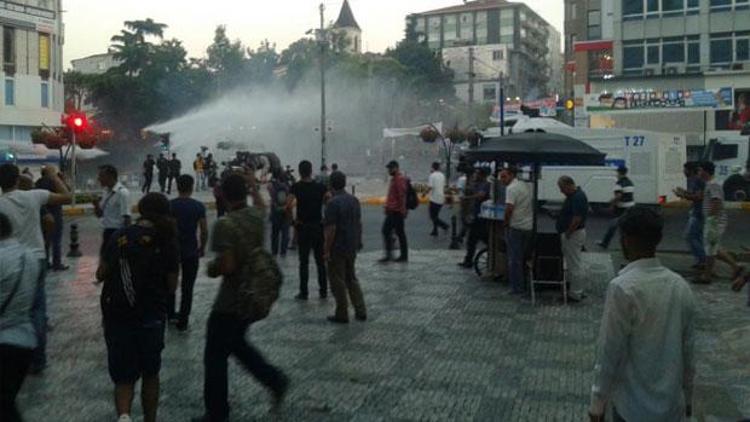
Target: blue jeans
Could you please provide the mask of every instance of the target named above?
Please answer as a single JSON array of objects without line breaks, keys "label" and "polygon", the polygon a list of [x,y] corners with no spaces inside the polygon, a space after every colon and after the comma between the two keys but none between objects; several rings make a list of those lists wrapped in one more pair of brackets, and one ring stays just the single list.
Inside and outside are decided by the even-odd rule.
[{"label": "blue jeans", "polygon": [[506,242],[507,246],[508,274],[511,288],[514,293],[522,293],[525,289],[525,277],[524,270],[526,258],[526,252],[531,238],[532,232],[528,231],[509,228],[507,232]]},{"label": "blue jeans", "polygon": [[39,260],[40,271],[32,307],[32,323],[36,332],[38,346],[33,351],[31,366],[35,369],[43,369],[46,365],[47,322],[46,292],[45,283],[47,268],[47,263],[46,258]]},{"label": "blue jeans", "polygon": [[692,254],[698,263],[704,263],[706,258],[705,250],[703,240],[703,231],[704,219],[702,215],[695,215],[695,212],[691,210],[687,226],[685,232],[685,236]]},{"label": "blue jeans", "polygon": [[601,242],[602,245],[605,249],[608,248],[611,241],[618,229],[620,219],[627,209],[623,208],[617,208],[615,211],[615,216],[611,219],[609,223],[608,228]]}]

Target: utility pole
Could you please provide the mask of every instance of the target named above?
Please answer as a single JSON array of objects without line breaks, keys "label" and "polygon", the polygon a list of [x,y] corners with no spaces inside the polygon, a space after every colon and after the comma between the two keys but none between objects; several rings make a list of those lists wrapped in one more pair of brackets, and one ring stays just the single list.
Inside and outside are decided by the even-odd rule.
[{"label": "utility pole", "polygon": [[473,114],[474,92],[474,81],[475,77],[474,68],[474,60],[475,62],[474,53],[474,48],[469,46],[469,75],[468,98],[468,113],[470,124],[473,125],[474,121]]},{"label": "utility pole", "polygon": [[505,114],[504,101],[505,103],[504,84],[504,76],[503,71],[500,71],[498,79],[499,83],[499,102],[498,100],[500,114],[499,119],[500,130],[501,136],[505,136],[505,121],[504,123]]},{"label": "utility pole", "polygon": [[320,55],[321,97],[321,118],[320,123],[321,145],[321,167],[326,165],[326,133],[327,129],[326,118],[326,90],[325,77],[326,55],[327,42],[324,24],[324,15],[325,7],[322,2],[319,7],[320,15],[320,27],[319,31]]}]

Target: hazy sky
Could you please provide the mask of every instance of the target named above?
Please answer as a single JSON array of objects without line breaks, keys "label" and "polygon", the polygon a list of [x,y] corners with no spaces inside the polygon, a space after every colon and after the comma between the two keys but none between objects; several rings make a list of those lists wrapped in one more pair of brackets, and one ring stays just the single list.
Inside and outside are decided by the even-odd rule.
[{"label": "hazy sky", "polygon": [[[123,21],[150,18],[169,25],[166,34],[168,38],[177,38],[183,42],[191,57],[201,57],[205,55],[205,49],[212,41],[214,29],[217,25],[226,24],[231,39],[240,39],[245,45],[255,48],[265,38],[276,44],[279,51],[303,36],[308,29],[319,25],[318,6],[321,0],[210,0],[206,1],[186,0],[63,0],[64,18],[66,33],[64,52],[67,68],[70,60],[94,54],[105,52],[110,43],[110,37],[121,30]],[[402,38],[406,14],[459,4],[462,0],[349,0],[356,18],[363,31],[363,48],[368,51],[381,52]],[[561,31],[563,24],[563,0],[526,0],[525,3]],[[336,20],[343,0],[323,0],[326,7],[326,21]]]}]

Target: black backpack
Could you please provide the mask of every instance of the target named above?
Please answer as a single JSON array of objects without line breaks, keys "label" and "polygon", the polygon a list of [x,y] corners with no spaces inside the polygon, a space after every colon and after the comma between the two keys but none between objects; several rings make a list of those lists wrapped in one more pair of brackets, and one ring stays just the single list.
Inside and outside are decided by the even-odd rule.
[{"label": "black backpack", "polygon": [[107,266],[107,274],[104,281],[101,297],[101,306],[104,319],[127,320],[140,320],[148,308],[156,305],[157,298],[166,294],[166,275],[162,271],[164,257],[160,246],[156,240],[156,234],[155,230],[134,225],[120,230],[112,235],[111,241],[116,242],[117,257],[108,257]]},{"label": "black backpack", "polygon": [[406,206],[409,210],[413,210],[417,208],[419,204],[419,199],[417,193],[413,187],[411,183],[410,179],[406,179],[407,190],[406,193]]}]

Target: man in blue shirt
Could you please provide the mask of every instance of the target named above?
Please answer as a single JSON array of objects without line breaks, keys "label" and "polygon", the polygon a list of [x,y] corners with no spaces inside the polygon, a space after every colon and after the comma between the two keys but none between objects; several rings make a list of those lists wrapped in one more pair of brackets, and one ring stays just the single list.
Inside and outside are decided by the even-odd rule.
[{"label": "man in blue shirt", "polygon": [[568,176],[561,176],[558,181],[558,186],[560,190],[566,197],[556,224],[556,230],[560,234],[561,246],[564,259],[567,265],[568,278],[571,288],[568,299],[574,302],[582,300],[585,296],[582,280],[585,272],[582,254],[582,250],[586,240],[586,233],[585,229],[589,205],[585,193],[577,186],[572,178]]},{"label": "man in blue shirt", "polygon": [[[168,310],[171,320],[177,319],[176,328],[182,332],[187,329],[192,303],[193,290],[199,266],[199,258],[204,256],[208,235],[205,206],[200,202],[191,198],[195,181],[191,175],[182,175],[177,178],[178,197],[170,201],[172,215],[177,221],[179,243],[180,247],[181,275],[181,298],[179,314],[175,314],[176,294],[171,294],[169,298]],[[197,234],[200,228],[200,243],[198,243]]]}]

